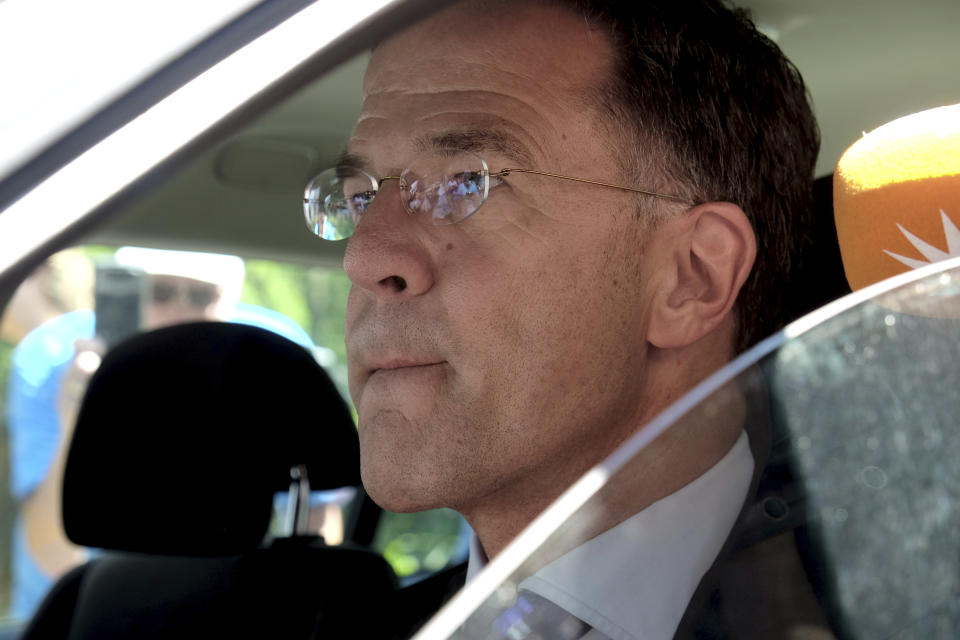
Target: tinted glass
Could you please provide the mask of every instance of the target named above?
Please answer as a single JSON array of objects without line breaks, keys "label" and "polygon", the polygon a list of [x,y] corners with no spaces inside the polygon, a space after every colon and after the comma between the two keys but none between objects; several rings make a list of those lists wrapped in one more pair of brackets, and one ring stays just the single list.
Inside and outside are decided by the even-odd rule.
[{"label": "tinted glass", "polygon": [[[616,637],[617,628],[679,627],[679,637],[952,638],[960,626],[960,559],[956,534],[960,529],[960,438],[957,434],[960,320],[960,264],[880,294],[851,296],[797,323],[728,366],[659,417],[565,495],[441,614],[422,637],[491,638],[580,637],[591,628]],[[708,559],[689,588],[676,581],[677,567],[688,561],[676,549],[695,548],[699,527],[667,529],[669,536],[658,538],[658,524],[630,507],[643,493],[644,469],[638,466],[644,446],[662,431],[732,420],[742,424],[756,464],[756,497],[748,498],[718,560],[700,581]],[[676,525],[668,499],[645,509]],[[716,478],[717,466],[680,491]],[[696,522],[709,522],[702,510]]]}]

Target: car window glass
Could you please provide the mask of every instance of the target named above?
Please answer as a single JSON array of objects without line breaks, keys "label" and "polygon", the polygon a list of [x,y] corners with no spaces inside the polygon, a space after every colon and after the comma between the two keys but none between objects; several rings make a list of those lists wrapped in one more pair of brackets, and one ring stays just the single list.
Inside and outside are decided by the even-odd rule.
[{"label": "car window glass", "polygon": [[[207,319],[221,319],[263,327],[305,346],[331,376],[344,398],[348,398],[343,331],[343,319],[349,282],[341,270],[260,260],[233,261],[218,255],[207,260],[187,254],[88,245],[55,254],[23,283],[3,315],[0,347],[0,523],[0,617],[25,621],[59,575],[91,556],[88,550],[76,548],[64,538],[59,518],[58,472],[69,436],[69,414],[78,407],[80,394],[68,399],[68,388],[73,388],[73,371],[94,334],[116,334],[119,339],[140,327]],[[374,544],[403,579],[414,580],[465,558],[467,531],[460,517],[451,510],[406,516],[384,516]],[[328,544],[342,544],[358,501],[358,492],[352,488],[310,494],[309,533],[321,535]],[[286,494],[277,494],[270,531],[272,537],[290,535]],[[153,264],[157,257],[177,261],[166,266]]]},{"label": "car window glass", "polygon": [[[580,637],[592,628],[611,638],[624,628],[679,630],[681,637],[948,638],[960,627],[960,558],[956,551],[956,533],[960,528],[960,478],[956,432],[958,370],[956,345],[960,336],[960,267],[955,260],[943,271],[880,293],[851,296],[802,320],[734,362],[659,417],[570,490],[453,601],[418,637],[497,638]],[[740,478],[758,484],[757,498],[748,500],[716,566],[687,549],[698,549],[715,519],[710,513],[725,501],[722,488],[735,477],[725,470],[741,441],[714,467],[679,492],[638,511],[633,506],[644,494],[643,445],[665,429],[683,430],[695,424],[719,425],[731,421],[742,425],[753,457],[764,474]],[[678,505],[700,505],[688,523]],[[730,526],[725,524],[715,540],[722,545]],[[726,514],[736,518],[741,499]]]}]

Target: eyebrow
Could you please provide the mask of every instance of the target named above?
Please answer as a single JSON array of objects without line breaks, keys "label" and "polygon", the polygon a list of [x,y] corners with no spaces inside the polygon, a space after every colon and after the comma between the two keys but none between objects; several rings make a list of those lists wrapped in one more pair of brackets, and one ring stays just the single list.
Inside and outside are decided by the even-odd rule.
[{"label": "eyebrow", "polygon": [[[414,149],[419,152],[449,149],[472,152],[477,154],[494,153],[502,155],[515,161],[520,165],[516,168],[527,168],[533,166],[532,155],[526,146],[516,136],[503,131],[487,129],[471,128],[470,129],[454,130],[425,134],[414,139]],[[373,163],[368,157],[350,150],[348,145],[337,157],[335,166],[343,166],[369,170]]]},{"label": "eyebrow", "polygon": [[370,162],[365,156],[352,152],[348,149],[344,149],[337,157],[334,166],[339,167],[351,167],[359,169],[365,169],[371,166]]},{"label": "eyebrow", "polygon": [[505,156],[520,163],[524,167],[532,166],[531,155],[526,146],[516,137],[509,133],[497,130],[472,128],[463,130],[455,130],[422,135],[414,140],[415,150],[424,151],[444,149],[452,149],[472,152],[481,155],[485,153],[494,153]]}]

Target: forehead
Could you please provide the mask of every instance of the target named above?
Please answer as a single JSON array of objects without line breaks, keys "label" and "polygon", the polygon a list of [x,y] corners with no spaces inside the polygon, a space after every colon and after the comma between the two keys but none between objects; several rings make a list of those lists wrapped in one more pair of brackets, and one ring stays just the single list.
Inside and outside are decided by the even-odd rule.
[{"label": "forehead", "polygon": [[[433,139],[474,142],[519,158],[526,152],[531,156],[545,156],[569,152],[559,147],[575,145],[574,138],[584,130],[585,96],[594,95],[596,85],[606,78],[612,57],[608,43],[599,33],[589,29],[583,19],[564,9],[524,3],[502,4],[468,2],[455,5],[383,43],[375,51],[364,80],[363,105],[350,149],[376,144],[397,151],[414,151]],[[481,136],[479,132],[494,132],[498,135]],[[471,150],[485,151],[482,145]]]}]

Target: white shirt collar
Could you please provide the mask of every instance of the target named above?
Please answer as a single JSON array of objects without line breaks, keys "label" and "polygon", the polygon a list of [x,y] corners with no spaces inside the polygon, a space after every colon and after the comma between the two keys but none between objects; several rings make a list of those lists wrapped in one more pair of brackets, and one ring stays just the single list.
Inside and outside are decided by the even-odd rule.
[{"label": "white shirt collar", "polygon": [[[732,449],[708,471],[678,491],[652,504],[642,511],[553,561],[522,582],[520,586],[553,602],[614,640],[652,640],[672,637],[692,595],[729,535],[746,497],[753,471],[754,463],[746,434],[742,432]],[[474,536],[471,540],[468,581],[479,571],[487,560]]]}]

